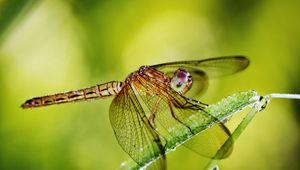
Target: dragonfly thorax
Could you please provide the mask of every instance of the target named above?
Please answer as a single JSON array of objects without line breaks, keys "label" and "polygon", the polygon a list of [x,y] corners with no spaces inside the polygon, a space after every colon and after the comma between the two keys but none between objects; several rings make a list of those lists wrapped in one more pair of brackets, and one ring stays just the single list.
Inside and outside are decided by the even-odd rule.
[{"label": "dragonfly thorax", "polygon": [[126,82],[129,83],[132,81],[136,81],[134,80],[139,79],[142,77],[147,81],[158,81],[163,82],[167,84],[170,80],[170,78],[163,73],[150,66],[141,66],[138,70],[132,73],[126,78]]},{"label": "dragonfly thorax", "polygon": [[149,66],[142,66],[139,68],[139,72],[142,72],[150,68]]},{"label": "dragonfly thorax", "polygon": [[189,72],[182,68],[178,68],[180,69],[177,69],[173,76],[171,80],[170,85],[172,89],[179,93],[184,94],[191,88],[192,84],[192,77]]},{"label": "dragonfly thorax", "polygon": [[149,69],[149,66],[141,66],[138,70],[134,72],[129,74],[126,79],[127,83],[128,83],[133,80],[137,78],[136,77],[140,74],[142,74],[145,70]]}]

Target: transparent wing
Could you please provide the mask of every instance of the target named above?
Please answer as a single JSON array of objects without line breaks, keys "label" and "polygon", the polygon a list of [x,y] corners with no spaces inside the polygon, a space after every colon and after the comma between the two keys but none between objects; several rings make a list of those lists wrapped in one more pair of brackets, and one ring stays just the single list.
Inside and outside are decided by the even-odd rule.
[{"label": "transparent wing", "polygon": [[140,104],[137,99],[130,85],[126,85],[123,89],[114,99],[110,107],[110,121],[116,137],[118,142],[125,152],[138,164],[143,167],[145,163],[148,163],[144,161],[149,159],[147,158],[156,158],[162,155],[157,162],[156,160],[152,166],[162,169],[166,168],[165,162],[164,149],[162,145],[159,137],[156,133],[151,127]]},{"label": "transparent wing", "polygon": [[224,57],[212,58],[200,60],[184,61],[165,63],[151,66],[161,71],[170,77],[171,77],[178,68],[183,68],[187,70],[191,74],[193,79],[193,83],[192,88],[188,91],[187,96],[192,97],[199,96],[203,92],[204,92],[208,85],[208,79],[212,78],[216,78],[233,74],[243,70],[248,67],[249,61],[246,57],[242,56],[227,56],[229,57]]},{"label": "transparent wing", "polygon": [[[184,146],[197,153],[200,155],[210,158],[214,157],[217,152],[220,148],[226,141],[231,139],[230,137],[229,139],[230,133],[230,131],[222,123],[218,123],[200,133],[184,144]],[[225,157],[218,158],[216,159],[221,159],[226,158],[232,153],[233,147],[233,140],[232,142],[231,140],[232,144],[230,148],[224,156]],[[228,133],[225,132],[227,131]]]},{"label": "transparent wing", "polygon": [[242,56],[229,56],[227,57],[223,57],[211,58],[200,60],[183,61],[166,63],[151,66],[169,75],[173,75],[174,72],[179,68],[184,68],[188,70],[191,74],[198,74],[203,75],[203,71],[209,78],[214,78],[229,75],[243,70],[248,67],[249,63],[249,61],[246,57]]},{"label": "transparent wing", "polygon": [[[198,102],[197,101],[186,98],[175,91],[166,84],[146,75],[138,76],[139,81],[133,84],[140,93],[139,94],[140,99],[145,106],[149,117],[154,114],[154,124],[158,133],[167,141],[165,147],[168,147],[168,143],[175,138],[177,142],[182,142],[183,137],[187,134],[195,134],[207,128],[218,121],[215,117],[203,111],[205,106]],[[211,158],[214,156],[217,151],[227,139],[230,134],[227,130],[220,126],[215,126],[212,130],[210,134],[210,139],[203,140],[202,137],[198,139],[201,133],[195,137],[195,143],[202,142],[204,146],[196,145],[192,142],[184,143],[188,148],[203,156]],[[210,148],[212,149],[206,150],[202,147]]]}]

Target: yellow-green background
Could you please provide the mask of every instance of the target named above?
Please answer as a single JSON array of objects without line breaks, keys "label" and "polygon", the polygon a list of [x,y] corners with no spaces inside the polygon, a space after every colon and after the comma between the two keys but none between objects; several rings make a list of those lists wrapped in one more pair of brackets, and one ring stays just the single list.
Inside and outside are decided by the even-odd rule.
[{"label": "yellow-green background", "polygon": [[[96,169],[116,169],[127,156],[118,145],[110,125],[108,112],[111,99],[82,103],[55,106],[29,110],[22,110],[19,106],[25,100],[32,97],[80,88],[113,80],[124,80],[128,74],[140,66],[179,60],[198,59],[219,56],[241,54],[249,56],[252,64],[245,72],[213,82],[204,102],[210,103],[238,91],[254,89],[263,94],[274,92],[291,93],[300,93],[299,83],[300,63],[300,0],[254,0],[158,1],[132,0],[134,1],[58,0],[37,1],[13,0],[0,0],[0,170],[26,170],[37,169],[42,170],[65,169],[91,170]],[[236,143],[232,155],[220,163],[220,169],[300,169],[300,132],[299,128],[300,114],[300,101],[282,100],[273,100],[266,110],[258,114]],[[168,165],[170,169],[197,169],[197,162],[202,158],[183,147],[168,155]]]}]

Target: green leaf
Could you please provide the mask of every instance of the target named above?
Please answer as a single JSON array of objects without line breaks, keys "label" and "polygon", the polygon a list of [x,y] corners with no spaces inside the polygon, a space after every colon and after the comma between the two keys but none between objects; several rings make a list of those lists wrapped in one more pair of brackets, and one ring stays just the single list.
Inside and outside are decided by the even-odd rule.
[{"label": "green leaf", "polygon": [[[257,95],[256,91],[250,90],[252,91],[241,92],[234,94],[223,99],[216,103],[211,105],[204,110],[217,118],[219,122],[230,117],[231,116],[247,107],[252,106],[258,102],[262,98]],[[173,151],[179,146],[183,143],[189,140],[199,133],[209,128],[214,125],[217,121],[212,121],[207,124],[203,125],[204,124],[199,124],[195,126],[191,127],[192,132],[198,132],[192,136],[188,131],[183,131],[180,129],[174,129],[174,131],[178,131],[178,136],[174,137],[170,137],[168,144],[165,147],[166,153]],[[237,131],[235,130],[232,136],[225,143],[216,154],[208,166],[208,168],[215,167],[218,160],[217,158],[223,157],[226,154],[232,143],[239,135],[251,120],[252,116],[257,112],[257,108],[251,115],[250,113],[250,118],[244,119],[247,123],[243,125],[239,124],[242,128],[237,127]],[[159,157],[153,158],[146,154],[141,152],[141,154],[145,159],[144,166],[142,167],[138,165],[131,159],[123,162],[119,169],[139,169],[144,168],[148,165],[155,161]],[[202,122],[202,120],[196,120],[199,118],[191,116],[190,118],[194,121]]]}]

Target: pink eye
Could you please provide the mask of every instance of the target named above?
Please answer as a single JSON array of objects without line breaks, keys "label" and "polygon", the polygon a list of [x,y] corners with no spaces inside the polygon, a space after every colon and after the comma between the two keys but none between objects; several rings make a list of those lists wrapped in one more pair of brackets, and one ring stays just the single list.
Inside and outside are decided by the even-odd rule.
[{"label": "pink eye", "polygon": [[192,82],[192,78],[190,74],[185,69],[181,68],[177,69],[173,76],[171,80],[171,88],[172,88],[176,91],[180,93],[184,93],[188,91],[190,89]]}]

